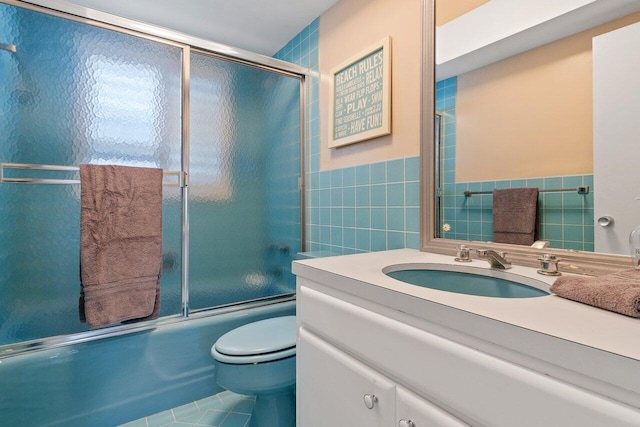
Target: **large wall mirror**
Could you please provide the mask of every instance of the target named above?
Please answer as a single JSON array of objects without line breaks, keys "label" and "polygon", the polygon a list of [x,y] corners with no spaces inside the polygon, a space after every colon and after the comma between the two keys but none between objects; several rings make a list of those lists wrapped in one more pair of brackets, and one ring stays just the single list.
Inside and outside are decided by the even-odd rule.
[{"label": "large wall mirror", "polygon": [[[450,253],[456,245],[465,243],[471,247],[492,247],[509,252],[513,261],[534,266],[540,253],[552,253],[564,259],[565,270],[593,274],[630,267],[628,235],[640,222],[640,174],[637,136],[640,136],[640,73],[640,0],[473,0],[465,1],[435,0],[435,52],[431,55],[434,62],[435,112],[425,102],[425,111],[437,121],[427,124],[423,154],[424,203],[423,250]],[[545,241],[543,250],[528,246],[494,243],[494,189],[538,187],[537,240]],[[425,81],[432,77],[426,72]]]}]

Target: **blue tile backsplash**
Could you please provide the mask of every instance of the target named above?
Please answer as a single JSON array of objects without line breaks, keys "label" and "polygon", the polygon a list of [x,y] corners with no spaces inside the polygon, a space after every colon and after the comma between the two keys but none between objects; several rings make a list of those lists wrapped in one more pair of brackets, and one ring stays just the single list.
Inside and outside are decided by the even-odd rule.
[{"label": "blue tile backsplash", "polygon": [[419,160],[418,156],[320,172],[320,150],[318,90],[318,18],[276,53],[273,57],[311,68],[312,75],[309,79],[309,89],[305,124],[306,128],[306,251],[320,252],[335,254],[344,254],[402,248],[419,248]]},{"label": "blue tile backsplash", "polygon": [[593,175],[580,175],[477,182],[455,182],[456,115],[457,77],[453,77],[436,83],[436,110],[442,116],[440,154],[441,182],[441,203],[440,212],[441,222],[438,226],[442,237],[462,240],[493,241],[492,194],[464,196],[464,191],[491,191],[496,188],[537,187],[541,189],[553,189],[589,186],[589,194],[580,195],[575,192],[561,192],[541,193],[539,199],[539,239],[551,241],[551,247],[589,251],[594,251]]}]

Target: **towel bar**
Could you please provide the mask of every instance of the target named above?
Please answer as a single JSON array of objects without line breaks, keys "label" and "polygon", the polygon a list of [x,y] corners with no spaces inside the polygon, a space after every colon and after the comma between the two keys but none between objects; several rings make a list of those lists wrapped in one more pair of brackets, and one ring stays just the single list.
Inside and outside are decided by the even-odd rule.
[{"label": "towel bar", "polygon": [[[77,179],[21,178],[19,177],[5,177],[4,172],[5,169],[44,170],[49,171],[70,171],[74,172],[79,171],[79,166],[73,166],[56,165],[34,164],[9,163],[0,163],[0,182],[5,183],[17,183],[40,184],[79,184],[81,180]],[[163,186],[177,186],[182,188],[187,186],[186,173],[182,171],[177,171],[163,170],[164,176],[176,176],[178,181],[163,181]]]},{"label": "towel bar", "polygon": [[[581,186],[577,187],[570,188],[548,189],[540,189],[539,191],[540,193],[549,192],[576,192],[579,194],[589,194],[590,190],[590,186]],[[473,195],[480,194],[492,194],[494,191],[464,191],[464,196],[469,197]]]}]

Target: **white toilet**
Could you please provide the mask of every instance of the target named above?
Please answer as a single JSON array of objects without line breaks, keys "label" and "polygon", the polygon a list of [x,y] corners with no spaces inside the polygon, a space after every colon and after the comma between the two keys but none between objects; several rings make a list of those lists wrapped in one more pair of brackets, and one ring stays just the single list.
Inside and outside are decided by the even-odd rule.
[{"label": "white toilet", "polygon": [[211,354],[216,361],[217,373],[216,378],[218,385],[230,391],[240,394],[257,396],[249,427],[295,427],[295,394],[296,316],[285,316],[254,322],[234,329],[220,337],[211,348]]}]

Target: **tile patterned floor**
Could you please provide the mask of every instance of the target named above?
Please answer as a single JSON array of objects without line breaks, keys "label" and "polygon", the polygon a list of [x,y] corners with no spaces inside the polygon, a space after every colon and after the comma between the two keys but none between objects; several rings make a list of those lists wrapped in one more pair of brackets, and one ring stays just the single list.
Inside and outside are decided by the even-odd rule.
[{"label": "tile patterned floor", "polygon": [[124,424],[119,427],[210,427],[248,427],[255,398],[232,393],[227,390],[218,394],[181,406]]}]

